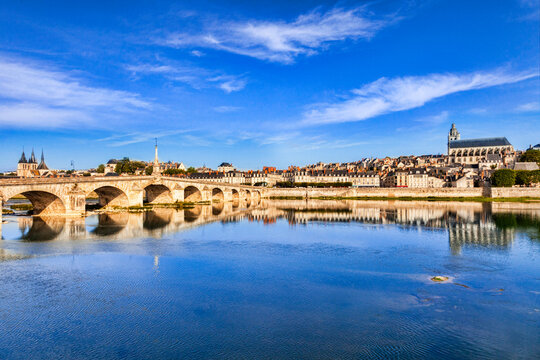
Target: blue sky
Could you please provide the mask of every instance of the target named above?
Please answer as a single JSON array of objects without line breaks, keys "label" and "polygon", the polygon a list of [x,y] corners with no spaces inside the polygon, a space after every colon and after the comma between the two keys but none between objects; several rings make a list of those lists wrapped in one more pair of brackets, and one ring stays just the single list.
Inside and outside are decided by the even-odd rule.
[{"label": "blue sky", "polygon": [[445,153],[447,130],[454,121],[464,138],[506,136],[519,150],[540,142],[540,92],[539,63],[540,4],[539,0],[474,1],[444,0],[410,1],[186,1],[182,2],[160,1],[11,1],[3,0],[0,15],[0,171],[15,169],[21,150],[44,149],[50,168],[69,168],[71,159],[77,168],[94,167],[116,157],[150,160],[153,156],[153,137],[159,138],[161,160],[183,161],[186,165],[215,167],[226,160],[242,169],[306,164],[316,162],[345,162],[373,156]]}]

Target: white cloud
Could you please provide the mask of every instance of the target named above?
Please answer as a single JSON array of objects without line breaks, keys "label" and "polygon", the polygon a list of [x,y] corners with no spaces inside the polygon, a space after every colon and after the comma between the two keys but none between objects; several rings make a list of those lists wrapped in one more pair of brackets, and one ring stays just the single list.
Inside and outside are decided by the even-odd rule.
[{"label": "white cloud", "polygon": [[79,125],[97,125],[99,112],[108,114],[146,109],[150,108],[151,104],[134,93],[84,85],[81,80],[62,72],[45,68],[35,64],[30,64],[21,60],[17,61],[0,57],[0,125],[19,126],[32,126],[41,128],[54,127],[75,127]]},{"label": "white cloud", "polygon": [[142,99],[137,95],[129,92],[113,90],[82,85],[79,80],[61,72],[49,70],[17,62],[0,59],[0,97],[16,100],[42,102],[56,106],[79,107],[106,107],[118,110],[124,110],[130,108],[149,108],[150,104]]},{"label": "white cloud", "polygon": [[220,88],[227,93],[229,93],[241,90],[246,86],[247,82],[243,79],[228,75],[222,75],[208,79],[208,81],[214,82],[218,83]]},{"label": "white cloud", "polygon": [[165,39],[157,42],[163,45],[179,48],[186,47],[201,47],[221,50],[269,61],[285,63],[291,63],[299,55],[313,55],[320,49],[333,42],[351,39],[370,39],[381,29],[397,19],[376,19],[368,13],[364,6],[350,9],[335,8],[326,12],[315,10],[299,16],[293,22],[277,21],[255,21],[223,23],[208,26],[203,33],[194,34],[180,33],[171,34]]},{"label": "white cloud", "polygon": [[528,103],[522,104],[516,107],[516,111],[521,112],[529,112],[540,111],[540,102],[532,102]]},{"label": "white cloud", "polygon": [[387,113],[401,111],[419,107],[430,101],[447,95],[464,91],[479,89],[516,82],[538,76],[535,72],[519,73],[510,73],[499,70],[492,72],[481,72],[466,74],[433,74],[425,76],[413,76],[390,79],[382,78],[352,91],[352,95],[346,100],[328,104],[318,104],[311,106],[311,110],[304,113],[302,124],[307,125],[328,124],[366,120]]},{"label": "white cloud", "polygon": [[227,93],[229,93],[241,90],[246,86],[247,82],[245,78],[233,75],[227,75],[194,66],[187,66],[174,63],[169,64],[148,64],[132,65],[126,66],[126,69],[137,76],[141,74],[158,74],[172,81],[181,82],[187,84],[196,89],[215,87],[220,89]]},{"label": "white cloud", "polygon": [[125,134],[119,134],[110,136],[105,138],[99,139],[96,141],[101,141],[109,143],[109,146],[118,147],[133,144],[151,141],[155,138],[161,138],[170,136],[175,135],[187,133],[195,130],[192,129],[183,129],[181,130],[171,130],[154,132],[150,131],[142,132],[133,132]]},{"label": "white cloud", "polygon": [[197,57],[201,57],[205,55],[204,53],[198,50],[195,50],[191,51],[191,53],[192,55]]},{"label": "white cloud", "polygon": [[241,108],[242,107],[232,106],[216,106],[218,107],[214,107],[214,111],[221,113],[227,113],[239,111]]},{"label": "white cloud", "polygon": [[437,125],[442,123],[447,122],[447,121],[449,117],[449,112],[447,111],[442,111],[442,112],[436,115],[420,118],[415,120],[415,121],[427,124]]}]

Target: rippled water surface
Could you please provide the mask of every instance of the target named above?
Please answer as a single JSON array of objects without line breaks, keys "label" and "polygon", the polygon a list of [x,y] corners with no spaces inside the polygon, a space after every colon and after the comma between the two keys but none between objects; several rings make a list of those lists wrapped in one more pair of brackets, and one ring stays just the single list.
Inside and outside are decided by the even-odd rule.
[{"label": "rippled water surface", "polygon": [[[257,204],[214,204],[181,211],[166,209],[134,214],[122,213],[92,215],[86,218],[38,218],[4,215],[0,245],[0,359],[77,358],[129,359],[134,358],[185,358],[238,359],[242,358],[339,359],[357,358],[404,359],[540,359],[540,204],[506,204],[402,202],[264,201]],[[436,275],[448,276],[448,282],[436,283],[429,279]]]}]

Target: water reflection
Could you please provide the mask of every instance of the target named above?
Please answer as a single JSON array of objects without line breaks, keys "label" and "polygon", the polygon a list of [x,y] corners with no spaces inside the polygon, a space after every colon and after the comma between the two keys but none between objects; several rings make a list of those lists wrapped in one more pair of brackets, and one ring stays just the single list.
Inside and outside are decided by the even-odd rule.
[{"label": "water reflection", "polygon": [[517,232],[537,241],[540,237],[540,204],[489,203],[415,202],[296,200],[265,200],[255,204],[244,202],[217,203],[210,205],[199,205],[183,210],[160,208],[149,212],[135,213],[103,213],[86,218],[5,216],[8,221],[4,228],[18,224],[19,236],[13,236],[9,238],[27,241],[71,240],[83,238],[101,238],[124,239],[143,237],[160,237],[167,233],[171,233],[217,221],[225,222],[236,222],[246,218],[252,221],[260,221],[269,226],[281,219],[286,219],[291,226],[313,222],[333,223],[346,222],[354,222],[376,226],[397,225],[407,230],[430,231],[447,230],[449,245],[453,254],[459,254],[463,246],[480,246],[488,248],[504,250],[512,244]]}]

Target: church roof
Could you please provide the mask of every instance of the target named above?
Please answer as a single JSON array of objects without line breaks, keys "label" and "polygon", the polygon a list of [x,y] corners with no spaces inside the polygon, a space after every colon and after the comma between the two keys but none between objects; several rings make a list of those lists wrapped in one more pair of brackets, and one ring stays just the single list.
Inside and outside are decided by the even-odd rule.
[{"label": "church roof", "polygon": [[27,163],[27,160],[25,154],[23,149],[23,151],[21,157],[19,161],[19,163]]},{"label": "church roof", "polygon": [[39,164],[37,169],[40,170],[48,170],[48,168],[46,164],[45,163],[43,150],[42,149],[41,160],[40,164]]},{"label": "church roof", "polygon": [[477,139],[455,140],[449,142],[449,148],[468,148],[479,147],[502,146],[512,146],[509,142],[506,137],[498,137],[496,138],[483,138]]},{"label": "church roof", "polygon": [[37,165],[37,161],[35,157],[34,150],[32,150],[31,156],[29,160],[28,159],[28,163],[36,163]]}]

